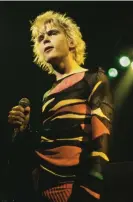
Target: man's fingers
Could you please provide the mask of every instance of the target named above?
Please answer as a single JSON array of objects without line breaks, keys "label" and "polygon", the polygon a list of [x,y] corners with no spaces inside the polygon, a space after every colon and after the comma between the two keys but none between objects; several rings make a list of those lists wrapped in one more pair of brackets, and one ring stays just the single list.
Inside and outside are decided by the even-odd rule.
[{"label": "man's fingers", "polygon": [[19,125],[20,127],[23,123],[21,121],[15,120],[10,120],[9,118],[8,123],[9,123],[15,126],[15,125],[18,126]]},{"label": "man's fingers", "polygon": [[17,111],[11,110],[9,113],[10,116],[19,116],[23,118],[25,118],[25,116],[23,112],[19,111]]},{"label": "man's fingers", "polygon": [[28,124],[27,123],[29,120],[30,111],[30,107],[29,106],[25,108],[24,108],[21,106],[17,106],[13,107],[9,113],[8,118],[8,123],[9,123],[15,127],[15,125],[18,126],[20,126],[24,124]]},{"label": "man's fingers", "polygon": [[14,121],[13,124],[17,126],[22,126],[23,123],[19,121]]},{"label": "man's fingers", "polygon": [[13,115],[9,115],[8,117],[8,121],[9,123],[13,123],[14,125],[14,122],[18,121],[19,122],[24,123],[25,120],[23,120],[25,119],[19,116],[14,115],[16,116]]},{"label": "man's fingers", "polygon": [[12,111],[17,111],[24,112],[24,108],[21,106],[19,105],[14,107],[13,106]]}]

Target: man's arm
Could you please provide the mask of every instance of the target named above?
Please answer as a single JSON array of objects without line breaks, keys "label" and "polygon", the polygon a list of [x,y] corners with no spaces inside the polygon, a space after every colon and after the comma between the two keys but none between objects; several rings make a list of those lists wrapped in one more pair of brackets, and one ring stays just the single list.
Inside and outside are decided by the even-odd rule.
[{"label": "man's arm", "polygon": [[92,91],[88,99],[89,105],[91,108],[91,117],[92,137],[92,151],[90,155],[91,168],[89,174],[90,176],[96,180],[96,181],[95,185],[94,183],[94,189],[100,188],[96,188],[96,184],[97,183],[98,187],[100,184],[99,181],[103,180],[103,173],[105,166],[109,161],[108,152],[109,140],[112,127],[113,108],[112,95],[110,88],[108,78],[101,69],[97,72],[95,82]]}]

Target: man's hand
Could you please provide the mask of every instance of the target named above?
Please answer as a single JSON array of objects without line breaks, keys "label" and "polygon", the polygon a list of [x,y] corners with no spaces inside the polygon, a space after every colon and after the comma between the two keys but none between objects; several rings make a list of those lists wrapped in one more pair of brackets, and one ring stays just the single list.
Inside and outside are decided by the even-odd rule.
[{"label": "man's hand", "polygon": [[12,125],[14,129],[16,128],[20,128],[19,129],[22,133],[27,127],[29,122],[30,116],[30,108],[29,106],[25,108],[21,107],[23,106],[17,105],[19,106],[14,106],[11,110],[10,112],[9,110],[8,123]]}]

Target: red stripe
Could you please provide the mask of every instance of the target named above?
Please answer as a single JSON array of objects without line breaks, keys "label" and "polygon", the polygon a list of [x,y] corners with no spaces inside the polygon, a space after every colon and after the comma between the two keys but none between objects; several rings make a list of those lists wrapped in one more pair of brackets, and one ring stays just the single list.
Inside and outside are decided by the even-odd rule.
[{"label": "red stripe", "polygon": [[67,202],[72,192],[72,187],[73,185],[69,183],[65,183],[67,184],[63,184],[56,187],[54,187],[44,191],[43,194],[44,192],[44,196],[50,200],[52,200],[52,202]]},{"label": "red stripe", "polygon": [[91,122],[92,128],[92,136],[93,140],[103,135],[104,134],[108,134],[109,136],[110,133],[108,129],[101,120],[99,120],[96,116],[92,116]]},{"label": "red stripe", "polygon": [[80,114],[78,113],[82,114],[86,114],[85,115],[91,114],[91,109],[85,104],[79,104],[75,103],[77,104],[71,105],[67,104],[70,106],[63,106],[59,109],[57,109],[57,111],[52,115],[55,115],[61,112],[71,112],[72,114],[72,112]]},{"label": "red stripe", "polygon": [[54,93],[56,93],[61,92],[61,91],[66,89],[70,87],[78,82],[83,79],[85,72],[81,72],[79,73],[78,73],[64,79],[63,78],[63,82],[62,80],[54,89],[53,88],[49,94],[50,95]]},{"label": "red stripe", "polygon": [[[58,200],[55,202],[59,202],[57,201],[61,202],[62,202],[61,199],[60,195],[59,194],[56,190],[56,188],[55,189],[53,195],[54,193],[57,199]],[[59,189],[59,185],[57,188],[58,189]]]},{"label": "red stripe", "polygon": [[95,192],[90,189],[86,187],[81,185],[80,187],[84,189],[95,198],[98,199],[100,199],[100,194]]},{"label": "red stripe", "polygon": [[[52,149],[41,151],[36,151],[37,155],[42,159],[43,159],[48,162],[54,164],[52,165],[65,166],[70,166],[77,165],[79,163],[79,159],[81,151],[82,151],[81,148],[74,146],[62,146]],[[49,151],[50,155],[48,153]]]}]

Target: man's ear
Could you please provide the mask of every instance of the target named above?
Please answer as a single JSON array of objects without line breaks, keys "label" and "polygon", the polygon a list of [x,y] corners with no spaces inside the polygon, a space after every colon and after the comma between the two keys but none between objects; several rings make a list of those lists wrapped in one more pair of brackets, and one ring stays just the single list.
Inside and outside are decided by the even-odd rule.
[{"label": "man's ear", "polygon": [[71,39],[68,40],[69,49],[71,50],[75,48],[75,45],[73,40]]}]

